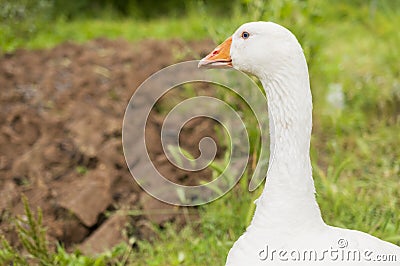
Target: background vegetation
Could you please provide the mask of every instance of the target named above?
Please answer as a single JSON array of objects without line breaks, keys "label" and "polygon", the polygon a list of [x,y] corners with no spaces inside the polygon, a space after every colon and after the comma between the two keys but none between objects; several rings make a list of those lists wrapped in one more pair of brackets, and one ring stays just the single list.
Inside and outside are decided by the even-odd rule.
[{"label": "background vegetation", "polygon": [[[325,221],[329,224],[364,231],[400,246],[400,70],[399,66],[400,56],[400,1],[350,0],[327,1],[313,0],[303,1],[299,0],[241,1],[196,2],[169,0],[163,2],[130,0],[73,1],[61,0],[22,0],[10,1],[0,0],[0,48],[4,54],[19,48],[47,48],[67,40],[81,42],[101,36],[109,38],[123,38],[133,41],[149,38],[182,38],[186,40],[212,38],[217,42],[224,39],[246,20],[270,20],[286,26],[294,32],[302,44],[309,63],[314,101],[314,132],[312,140],[312,157],[317,196]],[[165,229],[154,228],[158,235],[156,242],[136,241],[137,248],[132,249],[126,243],[96,258],[85,257],[79,253],[68,254],[61,247],[44,257],[31,248],[30,254],[37,257],[44,264],[56,261],[62,265],[103,265],[107,264],[152,265],[222,265],[228,250],[246,227],[252,215],[254,199],[258,197],[260,189],[252,193],[247,191],[247,180],[245,176],[237,187],[221,199],[199,208],[200,220],[189,224],[180,231],[174,224],[167,225]],[[18,253],[3,242],[0,261]],[[37,236],[39,242],[35,244],[41,249],[45,246]],[[33,227],[38,227],[32,219]]]}]

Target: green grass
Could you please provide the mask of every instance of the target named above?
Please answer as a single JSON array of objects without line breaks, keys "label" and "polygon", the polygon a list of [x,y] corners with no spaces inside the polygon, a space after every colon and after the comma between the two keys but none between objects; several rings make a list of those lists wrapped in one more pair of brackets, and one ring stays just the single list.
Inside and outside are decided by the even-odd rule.
[{"label": "green grass", "polygon": [[150,38],[151,39],[166,39],[173,38],[198,39],[207,37],[207,32],[199,20],[193,19],[189,22],[192,27],[187,27],[185,23],[188,23],[186,19],[158,19],[150,21],[138,21],[131,19],[82,19],[71,21],[67,21],[59,19],[50,27],[45,27],[30,39],[26,41],[19,39],[11,39],[3,45],[4,51],[12,51],[20,47],[31,49],[44,48],[49,48],[65,41],[71,41],[81,43],[95,38],[106,37],[111,39],[122,38],[133,41]]},{"label": "green grass", "polygon": [[[149,38],[158,39],[180,38],[193,40],[211,37],[217,41],[224,39],[244,21],[260,19],[275,21],[288,27],[298,36],[308,58],[314,99],[314,129],[311,149],[317,197],[324,219],[328,224],[364,231],[400,246],[400,108],[400,51],[398,47],[400,40],[400,33],[397,28],[400,22],[399,1],[358,1],[354,3],[321,1],[270,1],[260,10],[261,1],[250,1],[247,8],[237,8],[230,18],[209,17],[193,12],[182,18],[163,18],[144,21],[129,19],[81,19],[72,21],[58,20],[52,25],[43,28],[27,40],[19,38],[2,41],[1,48],[5,51],[11,51],[18,47],[30,48],[48,48],[66,40],[82,42],[101,36],[109,38],[123,38],[133,41]],[[162,229],[154,228],[157,238],[154,242],[137,241],[137,246],[131,250],[126,245],[120,246],[98,259],[98,265],[103,265],[127,258],[128,265],[221,265],[234,241],[242,234],[248,223],[254,207],[253,202],[260,193],[260,188],[251,194],[248,190],[246,176],[231,192],[215,202],[199,207],[200,220],[190,222],[182,230],[171,224]],[[89,265],[82,261],[93,259],[77,253],[69,255],[60,247],[56,253],[65,259],[60,265]],[[331,88],[339,88],[344,100],[340,107],[327,101]]]}]

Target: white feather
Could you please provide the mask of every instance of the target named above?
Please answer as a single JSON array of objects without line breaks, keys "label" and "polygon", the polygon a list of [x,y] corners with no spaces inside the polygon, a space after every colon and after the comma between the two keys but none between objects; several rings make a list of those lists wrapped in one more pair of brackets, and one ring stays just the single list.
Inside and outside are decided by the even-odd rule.
[{"label": "white feather", "polygon": [[[312,101],[307,64],[301,47],[294,35],[286,28],[270,22],[253,22],[242,25],[233,35],[231,49],[232,64],[236,68],[254,75],[260,79],[266,92],[269,104],[271,151],[270,167],[263,193],[256,202],[257,207],[251,224],[243,235],[235,242],[228,255],[226,265],[232,266],[263,265],[400,265],[400,248],[362,232],[332,227],[325,224],[321,216],[320,210],[315,198],[315,190],[309,153],[312,122]],[[331,252],[336,249],[340,252],[366,252],[371,251],[370,259],[374,259],[376,255],[395,255],[398,262],[381,263],[367,261],[368,257],[352,260],[334,259],[323,255],[325,251]],[[278,251],[298,253],[315,251],[321,261],[305,260],[295,261],[290,256],[286,262],[277,256]],[[249,32],[250,37],[246,39],[240,38],[243,31]],[[275,251],[275,259],[271,259],[271,254],[266,258],[267,252]],[[340,247],[344,243],[348,244],[344,247]]]}]

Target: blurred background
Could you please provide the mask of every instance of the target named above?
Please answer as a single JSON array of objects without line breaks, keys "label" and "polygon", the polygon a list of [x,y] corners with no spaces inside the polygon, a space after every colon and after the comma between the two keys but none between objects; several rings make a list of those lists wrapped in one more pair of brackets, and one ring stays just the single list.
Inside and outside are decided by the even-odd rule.
[{"label": "blurred background", "polygon": [[153,73],[171,64],[202,57],[230,35],[244,22],[258,20],[274,21],[290,29],[298,38],[303,47],[309,65],[314,107],[314,123],[311,152],[317,197],[325,221],[331,225],[364,231],[400,246],[400,30],[400,0],[354,0],[322,1],[318,0],[222,1],[167,1],[105,0],[97,1],[37,0],[0,1],[0,264],[81,265],[222,265],[231,246],[250,222],[254,209],[253,201],[261,194],[262,187],[251,193],[246,186],[255,167],[259,150],[259,132],[252,114],[241,101],[225,90],[204,86],[186,86],[163,97],[153,110],[146,128],[146,141],[150,156],[163,175],[183,184],[198,184],[211,179],[220,173],[225,164],[227,150],[223,129],[210,119],[195,119],[186,124],[181,134],[181,146],[194,156],[198,155],[197,143],[203,136],[211,136],[219,145],[216,159],[210,167],[200,172],[192,173],[177,169],[166,160],[160,145],[159,131],[165,114],[176,104],[184,99],[199,95],[210,95],[228,102],[242,114],[249,131],[252,157],[244,176],[231,192],[216,201],[199,207],[185,208],[163,204],[144,193],[131,177],[125,163],[121,145],[122,120],[127,103],[137,87]]}]

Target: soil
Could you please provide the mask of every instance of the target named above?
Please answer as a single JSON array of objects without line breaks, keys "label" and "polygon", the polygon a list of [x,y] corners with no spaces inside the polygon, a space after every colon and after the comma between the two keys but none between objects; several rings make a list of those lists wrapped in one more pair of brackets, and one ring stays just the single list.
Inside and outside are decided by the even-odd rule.
[{"label": "soil", "polygon": [[[144,193],[129,173],[123,155],[121,143],[121,131],[124,112],[128,102],[135,89],[151,74],[177,61],[199,58],[213,48],[214,44],[209,40],[193,42],[148,40],[136,43],[119,40],[98,39],[82,45],[65,43],[49,50],[19,50],[11,54],[0,55],[0,230],[15,247],[20,245],[9,218],[23,213],[22,194],[26,196],[32,209],[41,208],[50,243],[59,242],[68,249],[78,247],[85,252],[100,252],[130,237],[151,239],[154,235],[150,223],[161,226],[166,222],[184,223],[190,213],[196,220],[195,208],[185,212],[182,208],[165,204]],[[191,173],[177,169],[167,161],[161,147],[159,132],[163,118],[161,113],[154,110],[147,125],[146,136],[149,152],[157,167],[165,176],[185,184],[192,184],[201,179],[210,179],[211,173],[207,170]],[[194,119],[183,128],[181,145],[196,156],[199,138],[210,136],[216,140],[213,121],[206,119]],[[138,211],[133,215],[125,215],[130,210]],[[161,209],[170,211],[157,213]]]}]

